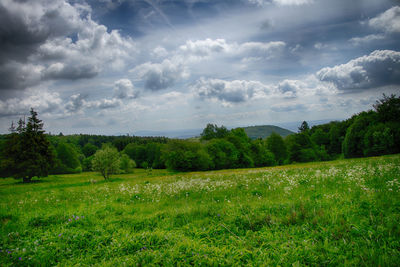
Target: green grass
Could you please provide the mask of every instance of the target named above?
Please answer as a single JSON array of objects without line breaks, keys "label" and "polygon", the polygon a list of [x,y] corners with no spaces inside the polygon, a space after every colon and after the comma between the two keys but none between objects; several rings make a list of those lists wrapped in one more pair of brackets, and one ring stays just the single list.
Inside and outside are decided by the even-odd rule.
[{"label": "green grass", "polygon": [[98,173],[85,173],[73,175],[54,175],[31,184],[24,184],[12,179],[0,179],[0,266],[34,265],[56,265],[65,266],[84,265],[125,266],[140,265],[211,265],[216,266],[249,265],[295,266],[308,265],[399,266],[400,259],[400,155],[381,157],[294,165],[271,168],[228,170],[211,172],[173,173],[166,170],[136,170],[132,175],[115,175],[106,183]]}]

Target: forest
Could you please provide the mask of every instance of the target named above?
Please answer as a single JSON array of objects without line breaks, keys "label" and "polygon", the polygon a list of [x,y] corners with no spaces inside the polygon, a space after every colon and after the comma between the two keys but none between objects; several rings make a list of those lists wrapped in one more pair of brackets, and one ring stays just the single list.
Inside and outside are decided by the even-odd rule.
[{"label": "forest", "polygon": [[[305,120],[300,126],[297,133],[283,137],[276,132],[263,139],[250,140],[243,128],[230,129],[209,123],[198,138],[184,139],[171,139],[163,137],[111,136],[80,134],[72,135],[52,135],[44,133],[43,125],[36,112],[32,110],[28,123],[20,120],[17,126],[12,122],[9,134],[0,136],[0,177],[29,178],[45,176],[49,174],[62,174],[77,173],[100,169],[94,165],[96,154],[107,149],[109,155],[114,153],[119,165],[109,170],[110,174],[132,172],[134,167],[149,169],[168,169],[178,171],[198,171],[283,165],[301,162],[324,161],[342,158],[353,158],[400,153],[400,97],[383,95],[370,110],[359,113],[346,120],[309,127]],[[33,144],[42,144],[43,150],[27,149]]]}]

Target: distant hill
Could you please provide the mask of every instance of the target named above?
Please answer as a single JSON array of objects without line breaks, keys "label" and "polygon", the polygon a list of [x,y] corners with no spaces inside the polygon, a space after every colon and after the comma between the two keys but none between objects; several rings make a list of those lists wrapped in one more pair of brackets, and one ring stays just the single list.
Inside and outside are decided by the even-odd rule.
[{"label": "distant hill", "polygon": [[254,139],[261,138],[263,139],[269,136],[274,132],[284,137],[294,133],[294,132],[291,131],[277,126],[269,125],[264,125],[260,126],[256,126],[242,127],[245,131],[249,138]]}]

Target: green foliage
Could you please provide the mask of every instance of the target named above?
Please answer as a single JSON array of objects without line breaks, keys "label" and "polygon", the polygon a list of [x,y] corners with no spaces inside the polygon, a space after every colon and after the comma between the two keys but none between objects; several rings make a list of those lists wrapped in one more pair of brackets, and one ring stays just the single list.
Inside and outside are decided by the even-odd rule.
[{"label": "green foliage", "polygon": [[230,142],[224,139],[213,139],[206,145],[206,149],[211,158],[213,165],[215,169],[225,169],[234,168],[237,164],[239,156],[239,152],[234,145]]},{"label": "green foliage", "polygon": [[116,148],[113,147],[109,145],[103,145],[102,149],[98,150],[94,155],[92,161],[92,167],[94,171],[97,171],[101,173],[105,180],[109,179],[110,175],[113,174],[120,172],[120,156]]},{"label": "green foliage", "polygon": [[50,143],[44,133],[42,121],[37,116],[37,112],[31,109],[30,114],[32,115],[28,118],[28,122],[25,126],[25,122],[20,119],[17,129],[8,136],[5,145],[3,153],[3,168],[7,168],[7,174],[17,179],[23,179],[23,182],[30,182],[33,177],[47,177],[49,170],[54,164],[54,152],[51,148]]},{"label": "green foliage", "polygon": [[347,130],[345,138],[343,144],[343,153],[346,158],[355,157],[362,157],[364,154],[364,137],[367,131],[369,126],[375,124],[377,116],[375,112],[372,111],[368,112],[363,112],[356,116],[354,121]]},{"label": "green foliage", "polygon": [[276,165],[275,157],[273,153],[270,151],[268,149],[264,142],[261,140],[255,140],[251,142],[250,151],[251,158],[254,163],[254,166],[257,167],[272,166]]},{"label": "green foliage", "polygon": [[267,149],[273,153],[277,164],[282,165],[287,157],[287,150],[286,145],[283,139],[280,135],[276,133],[272,133],[266,140]]},{"label": "green foliage", "polygon": [[311,139],[316,145],[321,146],[325,146],[329,145],[329,133],[327,133],[320,128],[319,128],[311,135]]},{"label": "green foliage", "polygon": [[387,95],[383,94],[383,98],[377,101],[374,107],[378,115],[378,119],[382,122],[399,121],[400,117],[400,96],[396,98],[396,95],[385,96]]},{"label": "green foliage", "polygon": [[86,156],[84,157],[89,157],[95,154],[95,153],[98,149],[98,147],[90,143],[88,143],[84,145],[82,149],[82,153]]},{"label": "green foliage", "polygon": [[121,171],[121,173],[127,174],[132,173],[136,165],[135,161],[129,158],[129,156],[123,153],[120,156],[120,164],[119,168]]},{"label": "green foliage", "polygon": [[92,166],[92,162],[94,155],[92,155],[92,156],[84,158],[82,162],[82,170],[86,172],[91,171],[93,170]]},{"label": "green foliage", "polygon": [[301,133],[307,133],[310,129],[308,123],[305,121],[304,120],[298,129],[300,134]]},{"label": "green foliage", "polygon": [[223,126],[219,127],[217,125],[213,124],[207,124],[206,128],[205,128],[201,134],[201,139],[204,140],[209,140],[217,138],[223,138],[228,135],[229,132],[227,128]]},{"label": "green foliage", "polygon": [[80,162],[79,157],[79,153],[77,152],[75,147],[71,144],[70,144],[62,142],[57,145],[56,150],[56,162],[54,167],[51,171],[51,173],[57,174],[78,173],[82,171],[81,163]]},{"label": "green foliage", "polygon": [[162,151],[165,144],[151,142],[146,144],[141,144],[131,143],[127,145],[123,151],[123,153],[127,154],[131,159],[135,161],[138,166],[143,168],[147,168],[149,167],[157,169],[165,168],[165,162],[162,157]]},{"label": "green foliage", "polygon": [[166,148],[164,152],[164,157],[166,164],[167,168],[174,170],[185,171],[205,170],[212,169],[214,166],[211,158],[204,148],[200,143],[178,140],[174,140],[169,143]]}]

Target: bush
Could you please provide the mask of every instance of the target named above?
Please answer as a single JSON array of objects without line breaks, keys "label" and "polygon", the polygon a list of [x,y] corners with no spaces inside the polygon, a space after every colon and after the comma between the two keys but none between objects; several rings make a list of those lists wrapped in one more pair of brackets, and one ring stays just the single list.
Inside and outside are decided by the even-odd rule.
[{"label": "bush", "polygon": [[125,174],[132,173],[134,168],[136,167],[136,163],[125,154],[123,152],[120,157],[120,172]]},{"label": "bush", "polygon": [[119,172],[120,171],[119,166],[120,168],[120,156],[116,148],[113,147],[109,145],[103,145],[102,149],[98,150],[94,155],[92,161],[92,167],[94,171],[98,171],[101,173],[105,180],[107,180],[111,174],[114,174]]}]

